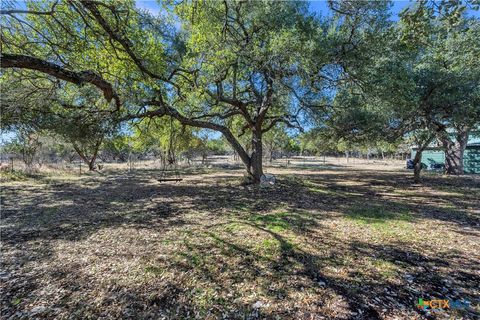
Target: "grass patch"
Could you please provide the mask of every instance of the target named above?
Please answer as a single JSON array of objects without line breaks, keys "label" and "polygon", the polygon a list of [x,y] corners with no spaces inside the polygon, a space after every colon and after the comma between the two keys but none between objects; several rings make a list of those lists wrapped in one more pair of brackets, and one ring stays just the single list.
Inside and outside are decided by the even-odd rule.
[{"label": "grass patch", "polygon": [[164,269],[160,267],[156,266],[148,266],[145,268],[145,272],[151,274],[156,275],[154,276],[159,276],[163,274],[164,273]]},{"label": "grass patch", "polygon": [[353,208],[347,212],[347,217],[351,220],[357,223],[378,226],[384,225],[390,222],[394,222],[403,221],[410,222],[413,220],[411,216],[406,209],[398,209],[394,211],[385,208],[380,206],[370,206],[366,207],[359,207]]},{"label": "grass patch", "polygon": [[180,252],[179,251],[178,256],[184,259],[187,263],[189,265],[193,267],[200,267],[202,264],[203,266],[203,261],[202,257],[198,254],[193,252]]},{"label": "grass patch", "polygon": [[15,306],[21,303],[21,299],[19,298],[15,298],[11,300],[11,304],[14,306]]},{"label": "grass patch", "polygon": [[314,220],[308,212],[298,211],[293,212],[281,212],[266,214],[257,214],[251,215],[248,219],[249,222],[254,224],[259,227],[263,228],[275,233],[280,233],[288,231],[293,231],[296,229],[303,229],[308,226],[312,226],[316,224]]},{"label": "grass patch", "polygon": [[311,181],[307,180],[303,182],[305,183],[304,184],[308,189],[310,191],[316,193],[328,195],[335,195],[336,193],[335,191],[329,188],[329,187],[322,184],[315,183]]},{"label": "grass patch", "polygon": [[37,176],[29,174],[28,174],[22,171],[14,170],[15,171],[8,170],[10,171],[1,171],[0,174],[0,181],[24,181],[29,179],[30,178],[34,178]]},{"label": "grass patch", "polygon": [[352,221],[357,225],[366,227],[371,230],[377,232],[376,235],[380,234],[380,236],[391,237],[395,237],[402,240],[408,240],[414,233],[413,222],[413,218],[407,209],[398,208],[400,209],[390,210],[380,206],[359,207],[349,210],[346,216],[348,220]]},{"label": "grass patch", "polygon": [[257,249],[258,252],[267,258],[271,258],[274,257],[278,255],[280,251],[280,247],[279,242],[273,239],[265,239],[258,244]]},{"label": "grass patch", "polygon": [[231,232],[229,233],[240,231],[244,229],[246,227],[241,224],[237,222],[232,222],[227,224],[223,227],[224,231]]},{"label": "grass patch", "polygon": [[277,213],[262,215],[254,215],[247,219],[257,225],[259,225],[273,232],[282,232],[286,230],[291,229],[291,225],[287,219],[290,215],[288,212],[280,212],[282,213]]},{"label": "grass patch", "polygon": [[373,267],[376,273],[377,272],[382,278],[387,279],[389,279],[394,277],[398,274],[398,270],[397,266],[393,263],[385,260],[379,259],[374,259],[372,262]]},{"label": "grass patch", "polygon": [[281,242],[276,239],[263,239],[256,247],[256,251],[263,256],[268,259],[273,259],[271,258],[277,257],[282,254],[288,254],[294,250],[298,246],[289,240],[285,239],[284,238]]}]

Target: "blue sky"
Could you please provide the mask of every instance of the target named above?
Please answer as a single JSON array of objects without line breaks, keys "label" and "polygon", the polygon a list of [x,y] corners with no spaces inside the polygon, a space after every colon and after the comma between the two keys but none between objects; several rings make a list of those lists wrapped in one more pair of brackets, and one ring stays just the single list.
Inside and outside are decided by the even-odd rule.
[{"label": "blue sky", "polygon": [[6,143],[10,142],[15,136],[15,133],[10,131],[0,132],[0,146],[5,144]]},{"label": "blue sky", "polygon": [[[320,13],[324,16],[329,14],[330,12],[327,1],[309,1],[310,3],[310,7],[311,11],[318,13]],[[393,14],[392,17],[395,20],[399,19],[398,18],[398,13],[400,13],[404,8],[410,4],[414,3],[408,0],[402,0],[400,1],[394,1],[392,9],[391,9]]]},{"label": "blue sky", "polygon": [[[398,14],[406,7],[415,3],[415,1],[411,0],[393,0],[393,5],[391,10],[393,15],[392,16],[393,20],[398,20]],[[155,15],[159,13],[160,9],[157,0],[136,0],[137,7],[145,9],[149,11]],[[326,0],[312,0],[314,1],[307,1],[310,2],[310,7],[313,12],[319,13],[323,15],[328,15],[330,11]],[[480,12],[478,11],[475,12],[470,10],[469,14],[476,17],[480,17]],[[21,8],[25,8],[25,1],[17,1],[18,6]],[[0,5],[2,2],[0,0]]]},{"label": "blue sky", "polygon": [[[415,3],[414,1],[406,0],[394,0],[392,8],[391,7],[393,21],[398,19],[398,14],[406,7]],[[145,9],[149,11],[155,15],[159,13],[159,8],[158,4],[156,0],[136,0],[137,7]],[[314,12],[318,13],[324,16],[329,14],[330,12],[327,1],[310,1],[310,9]],[[474,12],[469,10],[469,14],[474,15],[472,16],[480,17],[480,12],[478,11]]]},{"label": "blue sky", "polygon": [[[158,14],[159,10],[158,4],[156,0],[136,0],[137,7],[150,11],[154,15]],[[324,16],[329,14],[330,10],[329,10],[327,1],[309,1],[311,10]],[[400,0],[398,1],[394,1],[392,9],[393,17],[395,19],[403,8],[414,2],[407,0]]]}]

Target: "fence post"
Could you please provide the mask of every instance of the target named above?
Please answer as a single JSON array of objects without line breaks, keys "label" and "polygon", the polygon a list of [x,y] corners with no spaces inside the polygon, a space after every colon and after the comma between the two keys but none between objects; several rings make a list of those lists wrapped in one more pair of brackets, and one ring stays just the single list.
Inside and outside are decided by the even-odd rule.
[{"label": "fence post", "polygon": [[9,159],[11,160],[11,171],[13,174],[14,168],[14,159],[13,158]]},{"label": "fence post", "polygon": [[79,170],[80,176],[82,174],[81,167],[82,163],[80,160],[79,165]]}]

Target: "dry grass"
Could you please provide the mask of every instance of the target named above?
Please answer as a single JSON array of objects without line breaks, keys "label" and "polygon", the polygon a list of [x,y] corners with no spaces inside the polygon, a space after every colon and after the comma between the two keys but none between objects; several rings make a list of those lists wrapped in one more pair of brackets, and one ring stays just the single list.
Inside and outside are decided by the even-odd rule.
[{"label": "dry grass", "polygon": [[[270,168],[280,181],[272,188],[244,187],[239,183],[242,172],[238,170],[200,169],[187,171],[181,183],[162,184],[156,180],[157,172],[145,169],[129,174],[112,169],[102,175],[44,174],[33,177],[14,177],[2,182],[2,235],[1,308],[2,318],[119,319],[219,319],[402,319],[458,317],[472,319],[478,316],[480,269],[479,229],[480,225],[480,179],[472,177],[446,177],[430,174],[422,186],[410,184],[410,173],[368,168],[332,167],[328,169]],[[471,301],[472,309],[425,314],[415,308],[418,298],[464,299]]]}]

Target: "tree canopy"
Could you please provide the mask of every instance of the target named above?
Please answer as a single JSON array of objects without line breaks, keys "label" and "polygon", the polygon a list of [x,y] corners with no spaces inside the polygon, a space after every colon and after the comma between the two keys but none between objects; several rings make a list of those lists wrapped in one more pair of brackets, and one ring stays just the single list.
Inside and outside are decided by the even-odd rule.
[{"label": "tree canopy", "polygon": [[[466,17],[465,8],[472,2],[421,1],[403,12],[399,23],[390,20],[389,1],[329,1],[332,17],[321,17],[310,12],[306,1],[205,1],[159,2],[160,10],[157,16],[137,8],[134,1],[105,1],[69,0],[65,1],[27,1],[24,9],[10,1],[1,5],[1,57],[4,116],[2,126],[15,126],[21,123],[54,128],[65,136],[71,134],[73,124],[86,130],[94,123],[97,132],[106,132],[126,121],[138,127],[144,119],[163,119],[155,122],[159,130],[172,118],[178,126],[218,131],[240,157],[252,181],[258,182],[263,173],[262,160],[264,134],[280,128],[302,129],[313,126],[330,129],[330,137],[345,138],[354,143],[365,141],[394,142],[400,137],[422,130],[430,131],[449,149],[455,148],[448,131],[467,132],[479,124],[479,19]],[[192,130],[188,139],[196,140]]]}]

